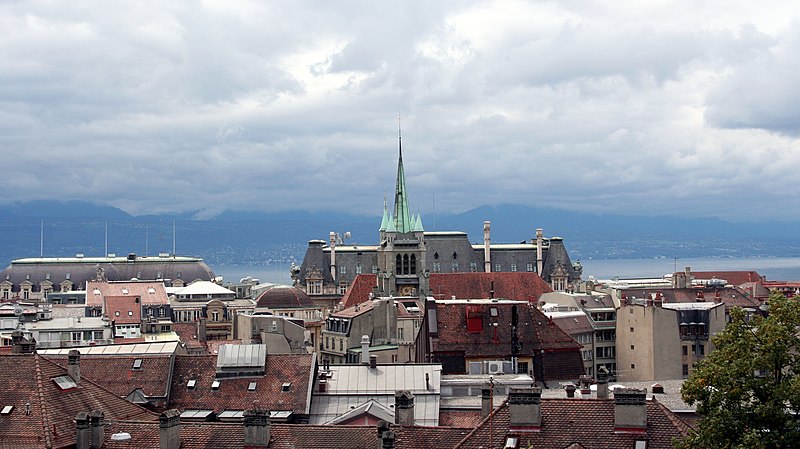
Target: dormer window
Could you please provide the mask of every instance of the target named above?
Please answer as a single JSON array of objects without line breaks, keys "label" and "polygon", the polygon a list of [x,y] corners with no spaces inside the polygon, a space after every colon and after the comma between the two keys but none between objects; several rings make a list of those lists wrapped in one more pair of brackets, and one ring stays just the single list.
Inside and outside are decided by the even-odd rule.
[{"label": "dormer window", "polygon": [[155,289],[151,287],[149,288],[148,289],[148,293],[151,294],[155,294]]},{"label": "dormer window", "polygon": [[94,289],[93,291],[94,295],[101,295],[101,291],[98,289]]},{"label": "dormer window", "polygon": [[195,388],[196,384],[196,379],[190,379],[187,383],[187,389],[192,390]]},{"label": "dormer window", "polygon": [[127,288],[122,288],[122,290],[121,290],[124,295],[127,295],[129,292]]}]

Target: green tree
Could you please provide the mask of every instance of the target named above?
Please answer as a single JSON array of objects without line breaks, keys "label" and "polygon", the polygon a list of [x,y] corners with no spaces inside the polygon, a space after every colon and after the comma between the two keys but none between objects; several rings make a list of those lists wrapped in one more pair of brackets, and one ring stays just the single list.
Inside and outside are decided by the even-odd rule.
[{"label": "green tree", "polygon": [[768,299],[768,317],[748,316],[742,309],[734,308],[731,312],[731,321],[723,332],[712,338],[716,349],[700,362],[682,387],[682,397],[689,405],[697,403],[697,412],[703,418],[698,427],[676,445],[679,449],[712,448],[749,449],[800,448],[800,429],[797,412],[800,407],[800,333],[800,297],[788,299],[781,294],[773,292]]}]

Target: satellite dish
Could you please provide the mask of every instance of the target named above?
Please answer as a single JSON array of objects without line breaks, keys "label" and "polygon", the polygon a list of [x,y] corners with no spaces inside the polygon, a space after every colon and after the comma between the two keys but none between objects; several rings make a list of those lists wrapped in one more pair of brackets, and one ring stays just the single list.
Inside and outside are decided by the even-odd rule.
[{"label": "satellite dish", "polygon": [[22,315],[23,311],[23,308],[19,306],[16,306],[14,309],[14,315],[17,316],[18,316]]},{"label": "satellite dish", "polygon": [[351,232],[347,231],[344,235],[345,239],[347,239],[351,238]]}]

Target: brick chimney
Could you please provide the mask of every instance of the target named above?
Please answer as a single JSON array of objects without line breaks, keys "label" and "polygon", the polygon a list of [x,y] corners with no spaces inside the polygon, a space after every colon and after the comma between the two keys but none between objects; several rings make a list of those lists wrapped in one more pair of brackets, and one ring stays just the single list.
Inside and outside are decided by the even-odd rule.
[{"label": "brick chimney", "polygon": [[159,417],[159,434],[160,440],[159,449],[179,449],[181,445],[180,430],[180,412],[174,409],[170,409],[162,413]]},{"label": "brick chimney", "polygon": [[492,386],[489,382],[485,382],[482,384],[481,395],[481,419],[485,418],[491,413],[492,409],[492,391],[491,393]]},{"label": "brick chimney", "polygon": [[531,388],[511,388],[508,397],[508,404],[510,416],[509,427],[541,428],[541,387],[533,387]]},{"label": "brick chimney", "polygon": [[94,410],[90,413],[89,417],[91,432],[90,448],[94,449],[98,449],[102,448],[105,434],[104,433],[104,413],[99,410]]},{"label": "brick chimney", "polygon": [[257,410],[248,410],[244,412],[244,423],[245,431],[244,448],[248,449],[265,448],[268,446],[270,440],[269,413],[268,411],[255,409]]},{"label": "brick chimney", "polygon": [[614,392],[614,425],[615,431],[640,432],[645,432],[647,427],[647,417],[646,390],[642,389],[628,388],[617,388]]},{"label": "brick chimney", "polygon": [[80,383],[80,352],[74,349],[69,351],[68,356],[68,360],[67,373],[78,386]]},{"label": "brick chimney", "polygon": [[395,424],[399,425],[410,426],[414,426],[414,395],[408,390],[403,390],[395,392]]},{"label": "brick chimney", "polygon": [[89,414],[86,412],[80,412],[75,416],[76,430],[76,449],[89,449],[90,439],[90,431]]}]

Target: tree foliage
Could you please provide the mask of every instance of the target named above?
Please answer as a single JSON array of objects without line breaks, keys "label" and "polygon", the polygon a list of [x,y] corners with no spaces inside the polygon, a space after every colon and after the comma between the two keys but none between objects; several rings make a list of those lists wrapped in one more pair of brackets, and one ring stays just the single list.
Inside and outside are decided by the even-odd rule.
[{"label": "tree foliage", "polygon": [[730,311],[731,321],[722,332],[712,338],[716,349],[700,362],[682,387],[682,397],[689,405],[697,403],[697,412],[703,418],[698,427],[676,445],[679,449],[702,448],[745,448],[749,449],[800,448],[800,429],[797,412],[800,407],[800,333],[800,297],[788,299],[781,294],[773,292],[768,299],[768,317],[751,316],[738,307]]}]

